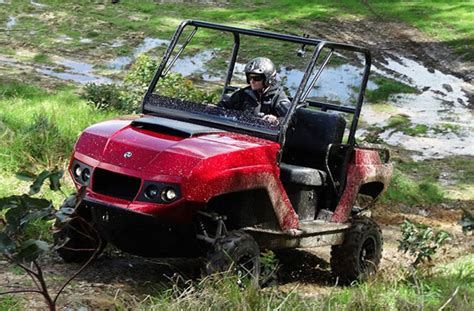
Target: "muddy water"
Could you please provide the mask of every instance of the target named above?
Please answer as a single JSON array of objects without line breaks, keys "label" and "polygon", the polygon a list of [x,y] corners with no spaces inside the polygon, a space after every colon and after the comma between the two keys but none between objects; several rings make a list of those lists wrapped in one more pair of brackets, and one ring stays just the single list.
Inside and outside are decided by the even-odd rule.
[{"label": "muddy water", "polygon": [[[145,53],[159,46],[167,46],[170,42],[169,40],[165,40],[147,37],[133,52],[133,56],[124,56],[118,57],[114,59],[107,63],[107,67],[114,69],[122,69],[133,62],[133,60],[137,58],[140,54]],[[115,40],[111,45],[111,47],[118,47],[123,46],[124,42],[120,40]]]},{"label": "muddy water", "polygon": [[[373,67],[373,71],[380,74],[408,84],[418,89],[421,93],[415,94],[394,95],[390,100],[390,104],[396,109],[389,113],[381,113],[374,111],[370,105],[366,105],[363,110],[363,118],[370,123],[382,126],[386,125],[389,118],[395,114],[403,114],[409,117],[413,124],[426,124],[430,129],[427,134],[416,137],[409,136],[389,129],[380,135],[382,139],[391,145],[398,145],[406,149],[419,152],[412,157],[416,159],[431,158],[440,158],[451,155],[474,155],[474,115],[472,110],[468,108],[468,91],[472,86],[458,78],[440,71],[426,68],[420,63],[411,59],[389,55],[386,59],[386,63]],[[445,130],[440,133],[436,129],[448,126],[456,127],[456,130]]]},{"label": "muddy water", "polygon": [[56,62],[66,68],[65,70],[60,72],[53,69],[55,68],[47,67],[39,68],[38,71],[46,75],[52,76],[58,78],[62,80],[70,80],[79,83],[83,84],[88,83],[112,83],[113,81],[111,79],[93,74],[93,65],[73,60],[63,59]]}]

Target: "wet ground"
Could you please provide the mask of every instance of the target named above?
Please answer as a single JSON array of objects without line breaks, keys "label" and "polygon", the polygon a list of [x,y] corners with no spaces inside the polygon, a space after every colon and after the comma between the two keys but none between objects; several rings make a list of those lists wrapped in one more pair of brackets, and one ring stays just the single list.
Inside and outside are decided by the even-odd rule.
[{"label": "wet ground", "polygon": [[[412,157],[416,160],[428,158],[441,158],[454,155],[474,155],[474,101],[474,87],[469,75],[463,77],[464,72],[458,72],[456,77],[452,73],[454,66],[450,66],[449,70],[440,64],[424,61],[422,55],[413,55],[413,49],[407,49],[407,55],[401,54],[399,49],[379,50],[375,55],[372,73],[400,81],[418,90],[417,94],[393,94],[386,103],[392,108],[385,111],[373,108],[370,104],[365,104],[362,111],[362,120],[371,126],[385,127],[389,119],[395,115],[403,115],[408,117],[413,126],[424,125],[428,130],[424,133],[412,136],[390,129],[380,132],[380,138],[391,146],[398,146],[413,152]],[[154,50],[162,54],[170,41],[166,39],[145,37],[128,56],[122,56],[106,61],[104,66],[116,74],[105,76],[101,74],[97,65],[77,59],[55,56],[51,58],[52,64],[45,65],[26,61],[19,61],[14,56],[0,55],[0,65],[7,67],[29,67],[39,74],[77,83],[111,83],[120,81],[113,77],[123,75],[124,70],[141,54]],[[354,103],[357,95],[354,90],[358,87],[361,75],[360,64],[347,63],[331,66],[326,69],[310,95],[332,101],[338,101],[350,105]],[[219,82],[223,80],[226,72],[225,68],[217,70],[210,65],[211,61],[220,56],[219,50],[208,49],[198,52],[193,55],[180,57],[172,69],[186,77],[201,78],[206,81]],[[294,94],[304,73],[301,69],[289,67],[280,64],[278,68],[279,76],[288,88],[290,95]],[[237,63],[234,72],[236,82],[245,83],[243,73],[244,64]],[[14,29],[17,23],[16,16],[9,16],[5,25],[7,30]],[[125,43],[121,40],[114,40],[108,44],[117,49]],[[375,90],[379,87],[376,83],[369,81],[368,90]],[[82,38],[81,44],[94,44],[92,39]],[[67,41],[71,38],[61,37],[59,41]],[[31,1],[32,4],[40,8],[41,4]],[[363,129],[358,133],[363,137],[365,133]]]}]

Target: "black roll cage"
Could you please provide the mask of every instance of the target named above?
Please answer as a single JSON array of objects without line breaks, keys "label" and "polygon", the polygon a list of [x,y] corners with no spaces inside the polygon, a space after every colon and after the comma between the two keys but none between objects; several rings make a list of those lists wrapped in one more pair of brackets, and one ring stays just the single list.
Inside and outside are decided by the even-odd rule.
[{"label": "black roll cage", "polygon": [[[323,111],[338,111],[353,114],[347,145],[355,146],[355,135],[369,75],[371,63],[371,55],[369,49],[353,45],[332,42],[303,36],[303,37],[257,30],[246,29],[201,21],[193,20],[185,20],[178,27],[174,34],[159,66],[156,71],[142,102],[141,109],[141,113],[146,113],[145,104],[152,94],[159,79],[166,74],[179,56],[184,48],[189,42],[199,27],[233,33],[234,41],[231,57],[227,71],[224,87],[224,93],[228,89],[231,82],[232,76],[240,45],[240,35],[246,35],[272,39],[302,44],[302,46],[316,46],[304,74],[301,82],[291,102],[290,109],[281,124],[277,140],[282,147],[286,139],[286,133],[291,120],[297,108],[302,104],[307,103],[309,106],[319,108]],[[307,100],[308,94],[319,78],[330,58],[335,50],[343,50],[363,53],[365,60],[362,81],[356,103],[355,107],[325,103]],[[194,28],[169,66],[165,69],[168,62],[176,46],[178,41],[184,30],[188,25]],[[308,82],[312,74],[323,49],[327,47],[330,51],[325,58],[318,71],[311,82]]]}]

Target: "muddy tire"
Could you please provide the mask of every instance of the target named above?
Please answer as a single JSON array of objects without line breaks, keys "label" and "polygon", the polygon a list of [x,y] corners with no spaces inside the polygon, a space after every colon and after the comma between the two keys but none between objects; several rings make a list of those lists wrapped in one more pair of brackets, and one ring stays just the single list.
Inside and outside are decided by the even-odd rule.
[{"label": "muddy tire", "polygon": [[354,281],[359,280],[363,281],[370,275],[375,274],[378,268],[381,259],[383,240],[380,228],[373,220],[365,217],[353,218],[351,229],[346,232],[343,244],[332,246],[331,253],[331,268],[334,275],[339,278],[339,283],[344,284],[349,284]]},{"label": "muddy tire", "polygon": [[[90,218],[80,209],[84,207],[79,205],[72,216],[70,221],[64,224],[59,227],[57,223],[55,226],[53,236],[54,241],[58,255],[66,262],[85,262],[93,256],[97,248],[99,249],[95,255],[96,257],[102,252],[106,245],[106,241],[100,236],[99,232],[95,229],[90,221]],[[70,196],[63,204],[60,208],[74,208],[76,205],[76,200],[75,196]]]},{"label": "muddy tire", "polygon": [[250,277],[257,283],[260,272],[260,264],[259,260],[260,252],[258,245],[252,236],[242,231],[231,231],[225,236],[217,240],[212,251],[208,255],[205,270],[206,274],[229,271],[243,278]]}]

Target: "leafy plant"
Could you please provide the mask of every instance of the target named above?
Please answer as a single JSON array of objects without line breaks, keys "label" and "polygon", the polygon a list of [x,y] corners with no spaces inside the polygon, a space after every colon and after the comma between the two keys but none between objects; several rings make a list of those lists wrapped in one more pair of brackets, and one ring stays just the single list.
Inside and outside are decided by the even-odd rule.
[{"label": "leafy plant", "polygon": [[277,276],[277,272],[279,268],[279,262],[274,252],[270,250],[265,250],[267,251],[262,252],[260,256],[260,284],[264,286],[272,284],[276,282]]},{"label": "leafy plant", "polygon": [[[32,181],[29,194],[14,195],[0,199],[0,253],[10,262],[15,264],[28,274],[33,281],[35,288],[29,289],[16,289],[0,293],[0,295],[19,293],[36,293],[41,294],[50,310],[56,310],[57,299],[64,289],[93,259],[99,248],[95,252],[85,264],[65,282],[55,296],[50,295],[44,276],[43,271],[38,262],[38,257],[62,245],[51,245],[40,236],[34,236],[29,228],[41,220],[48,221],[55,219],[58,225],[65,225],[76,216],[73,209],[61,209],[57,212],[50,201],[43,198],[35,198],[30,196],[39,192],[45,181],[49,180],[51,190],[60,191],[60,179],[63,175],[63,170],[57,170],[45,171],[36,176],[27,172],[20,173],[16,176]],[[80,203],[85,192],[83,190],[76,200]]]},{"label": "leafy plant", "polygon": [[399,251],[406,253],[408,252],[410,255],[415,257],[415,261],[411,264],[415,267],[426,260],[431,261],[433,256],[435,255],[439,247],[441,247],[450,237],[449,233],[442,230],[435,232],[432,227],[418,223],[414,223],[408,220],[405,220],[400,227],[402,231],[402,239],[398,240],[399,244]]},{"label": "leafy plant", "polygon": [[88,103],[97,109],[102,110],[122,110],[126,109],[126,103],[122,97],[121,88],[114,84],[102,84],[88,83],[84,86],[82,97],[88,101]]}]

